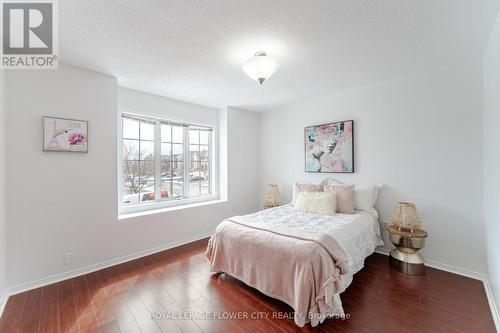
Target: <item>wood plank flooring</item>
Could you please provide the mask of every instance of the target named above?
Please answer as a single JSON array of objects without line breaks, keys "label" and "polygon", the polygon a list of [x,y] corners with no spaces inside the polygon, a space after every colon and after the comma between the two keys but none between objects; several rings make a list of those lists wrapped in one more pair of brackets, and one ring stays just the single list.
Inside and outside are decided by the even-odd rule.
[{"label": "wood plank flooring", "polygon": [[[375,254],[366,259],[364,270],[355,275],[353,283],[342,296],[343,306],[350,319],[329,319],[317,327],[297,327],[291,318],[293,311],[286,304],[268,297],[225,274],[211,275],[208,271],[208,262],[204,255],[207,239],[170,250],[10,297],[0,321],[0,332],[43,332],[52,333],[75,332],[206,332],[250,332],[254,333],[287,332],[496,332],[483,286],[479,281],[437,270],[428,267],[426,276],[419,277],[404,275],[389,268],[386,256]],[[218,320],[207,320],[204,316],[218,316]],[[235,316],[239,314],[240,318],[223,318],[224,314]]]}]

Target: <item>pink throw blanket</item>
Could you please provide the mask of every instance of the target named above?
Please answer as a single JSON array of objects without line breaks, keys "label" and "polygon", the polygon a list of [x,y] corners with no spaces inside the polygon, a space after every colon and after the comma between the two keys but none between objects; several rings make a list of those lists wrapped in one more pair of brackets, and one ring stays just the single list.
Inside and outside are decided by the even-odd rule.
[{"label": "pink throw blanket", "polygon": [[285,302],[295,310],[295,323],[302,327],[308,322],[315,326],[322,322],[334,309],[334,295],[340,291],[340,276],[348,273],[348,265],[346,256],[343,250],[334,238],[327,234],[321,233],[313,233],[283,228],[262,228],[246,222],[244,217],[234,217],[219,224],[209,240],[206,254],[211,263],[211,272],[225,272],[267,295]]}]

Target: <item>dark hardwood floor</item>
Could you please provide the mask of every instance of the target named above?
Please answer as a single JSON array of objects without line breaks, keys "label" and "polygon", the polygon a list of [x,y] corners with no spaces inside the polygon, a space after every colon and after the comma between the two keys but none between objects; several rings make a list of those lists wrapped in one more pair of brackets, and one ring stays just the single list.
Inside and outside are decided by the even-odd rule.
[{"label": "dark hardwood floor", "polygon": [[[0,321],[0,332],[207,332],[429,332],[496,332],[483,286],[479,281],[437,270],[428,267],[426,276],[420,277],[404,275],[389,268],[386,256],[375,254],[366,259],[364,270],[355,275],[353,283],[342,296],[343,305],[350,318],[345,320],[329,319],[316,328],[298,328],[290,318],[291,308],[281,302],[268,297],[224,274],[212,276],[208,271],[208,263],[204,255],[207,240],[203,240],[89,274],[19,294],[10,298]],[[229,316],[240,314],[241,318],[210,320],[202,319],[203,315],[223,315],[225,310]],[[165,318],[150,318],[152,311]],[[182,315],[192,319],[183,319]]]}]

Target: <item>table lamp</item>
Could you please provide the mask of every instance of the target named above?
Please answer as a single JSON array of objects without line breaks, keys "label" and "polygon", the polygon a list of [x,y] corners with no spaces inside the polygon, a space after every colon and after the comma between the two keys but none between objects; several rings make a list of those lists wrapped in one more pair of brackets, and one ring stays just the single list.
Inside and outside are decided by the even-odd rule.
[{"label": "table lamp", "polygon": [[398,202],[394,208],[392,214],[392,224],[402,230],[413,232],[414,229],[418,229],[421,225],[421,220],[416,208],[416,204],[405,202]]},{"label": "table lamp", "polygon": [[280,193],[277,185],[273,184],[268,184],[266,190],[264,200],[264,207],[267,208],[275,207],[279,205],[280,203]]}]

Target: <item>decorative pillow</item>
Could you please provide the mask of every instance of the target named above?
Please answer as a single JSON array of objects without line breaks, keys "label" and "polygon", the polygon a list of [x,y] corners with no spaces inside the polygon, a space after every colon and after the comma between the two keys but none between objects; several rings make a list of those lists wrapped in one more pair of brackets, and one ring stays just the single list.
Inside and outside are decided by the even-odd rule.
[{"label": "decorative pillow", "polygon": [[360,210],[372,213],[376,201],[378,196],[378,189],[382,187],[382,185],[356,185],[354,191],[354,207],[356,210]]},{"label": "decorative pillow", "polygon": [[355,193],[354,195],[355,185],[325,185],[324,192],[330,192],[336,194],[336,206],[337,206],[336,210],[338,213],[351,214],[355,213],[354,212]]},{"label": "decorative pillow", "polygon": [[325,215],[335,215],[336,211],[336,197],[335,193],[331,192],[300,192],[297,197],[295,205],[295,209],[302,212],[313,213]]},{"label": "decorative pillow", "polygon": [[293,187],[293,191],[292,204],[295,204],[295,202],[299,193],[304,192],[322,192],[323,190],[323,184],[302,183],[295,183]]},{"label": "decorative pillow", "polygon": [[345,184],[338,180],[332,177],[325,177],[321,183],[325,186],[330,185],[345,185]]}]

